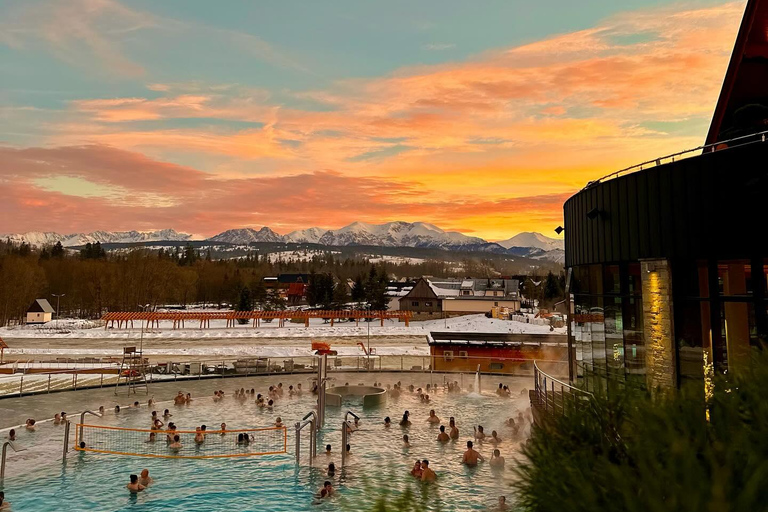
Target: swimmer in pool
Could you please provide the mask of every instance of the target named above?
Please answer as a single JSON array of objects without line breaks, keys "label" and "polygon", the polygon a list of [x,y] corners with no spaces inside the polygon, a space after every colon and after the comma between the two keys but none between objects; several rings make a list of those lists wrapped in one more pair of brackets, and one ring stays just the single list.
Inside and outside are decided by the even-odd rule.
[{"label": "swimmer in pool", "polygon": [[440,418],[436,416],[435,411],[433,408],[429,413],[429,418],[428,416],[427,421],[431,424],[435,424],[440,423]]},{"label": "swimmer in pool", "polygon": [[322,498],[329,497],[333,495],[334,490],[330,481],[325,481],[324,484],[323,488],[320,490],[319,495]]},{"label": "swimmer in pool", "polygon": [[169,448],[175,451],[177,451],[184,447],[180,441],[180,436],[177,434],[173,436],[173,441],[169,446]]},{"label": "swimmer in pool", "polygon": [[10,429],[7,437],[9,441],[16,441],[16,433],[15,429]]},{"label": "swimmer in pool", "polygon": [[5,501],[5,495],[3,491],[0,491],[0,510],[6,510],[10,511],[10,506],[11,506],[10,502]]},{"label": "swimmer in pool", "polygon": [[408,448],[411,446],[409,441],[409,437],[408,435],[404,435],[402,439],[403,439],[403,446],[404,448]]},{"label": "swimmer in pool", "polygon": [[153,480],[149,475],[149,470],[147,469],[143,469],[140,474],[139,483],[141,485],[145,487],[145,488],[150,486],[154,481]]},{"label": "swimmer in pool", "polygon": [[330,456],[332,455],[331,446],[332,445],[328,444],[326,446],[326,456]]},{"label": "swimmer in pool", "polygon": [[145,442],[148,443],[154,443],[156,440],[156,433],[154,432],[150,432],[149,437]]},{"label": "swimmer in pool", "polygon": [[389,417],[385,417],[384,422],[384,427],[387,428],[391,427],[391,420]]},{"label": "swimmer in pool", "polygon": [[411,476],[412,476],[418,479],[421,479],[422,475],[422,470],[421,461],[417,460],[414,465],[411,471],[410,472]]},{"label": "swimmer in pool", "polygon": [[224,436],[226,432],[226,423],[222,422],[220,426],[221,433],[219,434],[222,436]]},{"label": "swimmer in pool", "polygon": [[402,427],[408,427],[412,424],[411,423],[409,419],[409,411],[406,410],[403,415],[400,425]]},{"label": "swimmer in pool", "polygon": [[196,431],[194,440],[196,444],[202,444],[204,441],[204,436],[202,432],[200,427],[196,427]]},{"label": "swimmer in pool", "polygon": [[275,422],[274,426],[279,428],[284,426],[282,422],[282,421],[281,417],[277,417],[277,418]]},{"label": "swimmer in pool", "polygon": [[440,432],[437,437],[437,441],[443,443],[448,443],[450,439],[449,435],[445,432],[445,426],[441,424],[440,428]]},{"label": "swimmer in pool", "polygon": [[35,431],[36,429],[36,425],[35,427],[36,422],[34,419],[30,418],[26,420],[25,426],[26,430],[31,431]]},{"label": "swimmer in pool", "polygon": [[498,437],[497,431],[493,430],[490,438],[486,438],[487,441],[495,445],[499,444],[502,440]]},{"label": "swimmer in pool", "polygon": [[59,412],[54,415],[53,422],[54,425],[59,425],[61,424],[61,420]]},{"label": "swimmer in pool", "polygon": [[479,441],[483,441],[486,437],[483,427],[479,425],[476,429],[475,432],[475,439]]},{"label": "swimmer in pool", "polygon": [[422,472],[421,480],[425,482],[431,482],[436,480],[437,476],[435,472],[429,468],[429,461],[426,459],[424,459],[421,464]]},{"label": "swimmer in pool", "polygon": [[130,477],[130,482],[125,487],[132,493],[137,493],[144,490],[145,486],[141,485],[138,480],[138,476],[133,473]]},{"label": "swimmer in pool", "polygon": [[489,465],[494,468],[504,468],[505,464],[505,458],[500,455],[500,450],[496,449],[492,452],[492,456],[489,462]]},{"label": "swimmer in pool", "polygon": [[335,476],[335,465],[332,461],[328,466],[327,472],[327,476],[331,477]]},{"label": "swimmer in pool", "polygon": [[463,456],[462,463],[472,467],[477,465],[478,461],[485,461],[484,457],[478,452],[474,450],[472,441],[467,441],[467,449]]},{"label": "swimmer in pool", "polygon": [[504,496],[499,496],[497,510],[500,511],[507,511],[508,509],[507,505],[506,504],[506,497]]},{"label": "swimmer in pool", "polygon": [[449,421],[449,425],[450,429],[449,435],[451,439],[456,440],[459,438],[459,431],[456,425],[454,417],[450,417]]}]

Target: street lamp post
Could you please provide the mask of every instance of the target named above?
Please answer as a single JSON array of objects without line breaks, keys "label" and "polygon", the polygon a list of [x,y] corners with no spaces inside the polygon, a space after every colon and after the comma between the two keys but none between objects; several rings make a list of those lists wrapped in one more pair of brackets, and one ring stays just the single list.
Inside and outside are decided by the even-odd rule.
[{"label": "street lamp post", "polygon": [[59,308],[60,304],[60,298],[66,295],[64,294],[51,294],[52,296],[57,298],[56,317],[57,320],[61,319],[60,318]]}]

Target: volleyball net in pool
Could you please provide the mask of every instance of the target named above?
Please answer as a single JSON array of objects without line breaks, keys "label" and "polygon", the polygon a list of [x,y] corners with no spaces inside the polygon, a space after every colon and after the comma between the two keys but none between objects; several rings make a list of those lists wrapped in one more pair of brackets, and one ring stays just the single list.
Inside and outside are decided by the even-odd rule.
[{"label": "volleyball net in pool", "polygon": [[[75,431],[75,450],[108,454],[145,457],[185,459],[205,459],[258,456],[287,453],[287,427],[273,427],[249,429],[208,430],[200,436],[193,430],[154,430],[78,424]],[[178,444],[174,444],[172,440],[175,435],[179,436]]]}]

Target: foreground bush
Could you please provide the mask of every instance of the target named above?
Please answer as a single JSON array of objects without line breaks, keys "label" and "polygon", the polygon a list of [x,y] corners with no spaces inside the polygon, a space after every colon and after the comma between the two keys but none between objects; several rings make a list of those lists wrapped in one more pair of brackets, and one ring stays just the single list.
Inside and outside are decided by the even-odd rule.
[{"label": "foreground bush", "polygon": [[[553,418],[546,428],[536,428],[524,451],[526,459],[519,468],[518,503],[523,509],[532,512],[592,512],[596,511],[661,512],[751,512],[768,510],[768,357],[757,356],[751,370],[737,377],[717,378],[712,398],[705,404],[702,394],[675,393],[653,398],[636,391],[624,391],[607,398],[597,397],[588,406],[570,411],[568,416]],[[706,421],[708,404],[710,421]]]}]

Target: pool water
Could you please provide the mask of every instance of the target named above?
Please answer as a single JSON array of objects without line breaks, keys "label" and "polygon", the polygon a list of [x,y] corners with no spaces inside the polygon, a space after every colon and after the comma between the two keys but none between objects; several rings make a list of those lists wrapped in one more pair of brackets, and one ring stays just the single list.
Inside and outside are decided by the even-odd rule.
[{"label": "pool water", "polygon": [[[501,494],[513,502],[512,471],[523,437],[514,435],[503,421],[528,407],[527,397],[520,394],[529,379],[485,377],[483,385],[489,390],[485,394],[433,392],[427,405],[407,391],[380,408],[363,410],[360,399],[346,399],[343,408],[328,407],[325,426],[318,439],[318,456],[312,468],[308,464],[308,428],[302,432],[302,463],[297,467],[294,456],[295,437],[293,425],[315,406],[316,397],[306,391],[300,397],[282,397],[272,411],[257,408],[251,399],[243,405],[231,397],[235,387],[254,387],[258,393],[281,380],[284,387],[301,382],[306,389],[309,385],[306,376],[279,376],[218,381],[228,397],[215,404],[210,396],[197,396],[192,387],[180,382],[165,390],[168,398],[178,389],[191,390],[194,400],[190,406],[174,406],[170,403],[157,403],[154,410],[170,409],[178,429],[191,430],[202,423],[215,430],[222,421],[231,429],[271,426],[278,415],[288,427],[288,454],[252,457],[196,460],[145,458],[70,451],[66,465],[55,461],[61,450],[61,436],[51,449],[50,462],[14,479],[10,462],[4,490],[15,511],[83,510],[96,511],[166,511],[170,510],[255,511],[370,510],[381,492],[390,492],[394,497],[409,487],[424,510],[492,510]],[[495,429],[502,441],[498,446],[506,460],[506,469],[494,469],[486,462],[472,469],[460,464],[467,440],[472,440],[473,425],[483,425],[488,436]],[[380,382],[424,386],[430,382],[443,383],[443,376],[424,374],[339,375],[334,385],[347,378],[350,384]],[[135,428],[149,428],[151,410],[144,406],[115,414],[110,411],[104,418],[87,417],[87,423]],[[342,471],[340,458],[342,417],[348,409],[361,416],[360,429],[350,435],[351,455]],[[447,428],[449,416],[454,416],[460,431],[460,440],[443,445],[436,441],[439,426],[427,423],[429,409],[434,409]],[[408,474],[415,460],[426,458],[439,477],[435,484],[420,484]],[[125,488],[130,473],[138,473],[146,467],[156,482],[144,492],[132,496]],[[315,498],[324,481],[332,480],[336,489],[334,497],[320,501]],[[492,392],[500,381],[510,386],[513,398],[498,397]],[[397,425],[404,410],[410,410],[412,426],[404,429]],[[489,459],[494,445],[475,443],[480,453]],[[56,429],[48,423],[32,436],[48,439],[46,431]],[[329,462],[334,462],[338,471],[333,479],[324,474]],[[402,447],[402,434],[409,434],[411,448]],[[385,430],[383,417],[390,416],[394,425]],[[332,444],[332,455],[324,454],[325,444]]]}]

